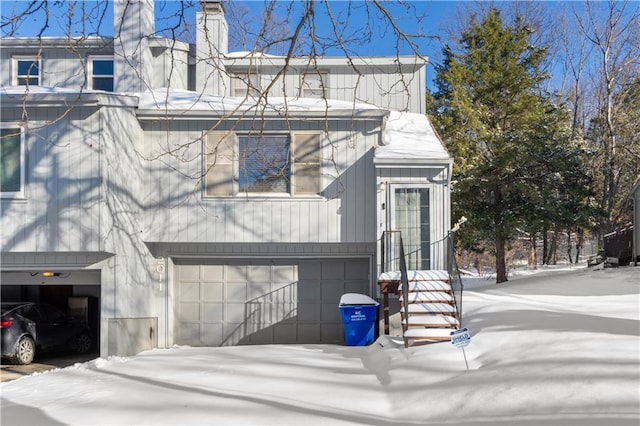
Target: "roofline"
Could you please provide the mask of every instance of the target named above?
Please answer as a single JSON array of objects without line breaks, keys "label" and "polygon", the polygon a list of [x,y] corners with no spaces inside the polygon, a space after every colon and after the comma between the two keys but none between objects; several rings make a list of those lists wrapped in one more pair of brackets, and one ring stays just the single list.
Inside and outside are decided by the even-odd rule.
[{"label": "roofline", "polygon": [[314,68],[318,68],[334,66],[347,66],[351,67],[376,66],[413,67],[417,69],[425,66],[428,62],[428,57],[414,56],[356,57],[295,57],[287,58],[283,56],[263,56],[229,57],[223,57],[224,66],[235,67],[268,66],[281,67],[286,63],[288,67],[293,67],[308,66],[313,62]]},{"label": "roofline", "polygon": [[355,109],[347,110],[335,110],[335,109],[312,111],[278,110],[268,110],[258,111],[254,108],[231,111],[199,110],[174,110],[141,109],[137,110],[136,114],[139,120],[143,121],[150,120],[201,120],[217,118],[251,118],[258,112],[260,119],[277,120],[282,120],[286,118],[329,119],[352,119],[361,121],[372,120],[380,120],[389,114],[388,110],[375,109],[367,110],[359,110]]},{"label": "roofline", "polygon": [[9,48],[37,48],[41,46],[49,48],[69,48],[70,46],[84,48],[89,48],[93,49],[103,47],[113,48],[113,37],[89,36],[87,37],[12,37],[0,38],[0,49]]},{"label": "roofline", "polygon": [[30,92],[10,94],[0,92],[0,105],[3,107],[20,107],[24,106],[35,107],[64,107],[93,106],[136,107],[138,102],[138,97],[131,95],[106,92],[77,92],[55,93],[42,93]]},{"label": "roofline", "polygon": [[411,157],[400,157],[386,158],[374,157],[373,161],[376,168],[414,168],[428,166],[448,167],[452,165],[454,161],[453,157],[443,158],[435,158],[425,157],[421,158]]}]

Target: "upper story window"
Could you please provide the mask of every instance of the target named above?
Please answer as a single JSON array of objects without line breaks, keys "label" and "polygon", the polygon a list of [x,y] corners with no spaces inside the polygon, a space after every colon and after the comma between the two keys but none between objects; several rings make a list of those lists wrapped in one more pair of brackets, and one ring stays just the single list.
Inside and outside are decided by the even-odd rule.
[{"label": "upper story window", "polygon": [[5,197],[20,197],[24,195],[25,173],[24,138],[22,130],[19,126],[7,127],[0,128],[0,196]]},{"label": "upper story window", "polygon": [[205,197],[218,196],[251,195],[277,195],[310,196],[318,195],[320,191],[320,146],[321,134],[312,132],[295,132],[288,134],[237,135],[223,132],[211,132],[205,136],[204,187]]},{"label": "upper story window", "polygon": [[312,98],[327,98],[328,90],[328,73],[312,70],[301,76],[301,97]]},{"label": "upper story window", "polygon": [[114,62],[112,57],[92,57],[90,60],[90,64],[89,68],[90,78],[89,80],[91,85],[90,89],[95,90],[102,90],[110,92],[114,91]]},{"label": "upper story window", "polygon": [[42,83],[40,82],[41,74],[41,70],[40,59],[33,57],[15,57],[14,60],[15,69],[14,80],[14,84],[20,86],[38,86]]},{"label": "upper story window", "polygon": [[236,97],[242,97],[251,96],[255,97],[259,96],[261,88],[260,85],[260,75],[253,73],[239,73],[233,75],[231,79],[231,96]]},{"label": "upper story window", "polygon": [[289,193],[289,183],[291,179],[290,158],[290,139],[288,135],[284,136],[279,135],[271,136],[261,135],[257,136],[239,136],[239,191],[245,193]]}]

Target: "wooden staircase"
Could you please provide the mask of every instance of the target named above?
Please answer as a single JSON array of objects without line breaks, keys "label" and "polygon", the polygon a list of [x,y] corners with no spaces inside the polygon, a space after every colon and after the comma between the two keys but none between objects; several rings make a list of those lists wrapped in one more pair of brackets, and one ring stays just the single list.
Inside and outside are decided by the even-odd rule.
[{"label": "wooden staircase", "polygon": [[385,272],[380,275],[378,281],[380,287],[396,293],[399,297],[404,344],[407,348],[410,342],[416,343],[420,342],[424,343],[444,341],[449,341],[451,331],[461,328],[460,318],[456,305],[454,292],[452,286],[452,280],[448,272],[444,270],[408,270],[407,275],[407,288],[403,288],[401,272]]}]

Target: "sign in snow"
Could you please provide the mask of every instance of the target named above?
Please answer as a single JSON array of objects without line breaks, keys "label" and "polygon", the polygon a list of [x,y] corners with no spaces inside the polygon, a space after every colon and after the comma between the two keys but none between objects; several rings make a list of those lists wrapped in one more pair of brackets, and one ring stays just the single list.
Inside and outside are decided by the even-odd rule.
[{"label": "sign in snow", "polygon": [[470,344],[471,338],[467,328],[462,329],[453,331],[450,333],[451,337],[451,343],[455,346],[461,348],[468,346]]}]

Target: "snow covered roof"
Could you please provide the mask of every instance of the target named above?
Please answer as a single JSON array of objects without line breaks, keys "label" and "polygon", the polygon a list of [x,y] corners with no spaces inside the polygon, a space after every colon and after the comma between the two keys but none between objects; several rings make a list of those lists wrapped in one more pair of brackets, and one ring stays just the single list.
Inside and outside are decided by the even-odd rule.
[{"label": "snow covered roof", "polygon": [[191,91],[163,88],[144,92],[140,95],[138,117],[165,115],[173,117],[211,116],[212,114],[225,115],[255,111],[263,115],[281,117],[286,113],[301,116],[333,117],[338,116],[363,119],[374,118],[379,119],[387,115],[388,111],[373,105],[328,99],[268,97],[266,101],[250,98],[209,95]]},{"label": "snow covered roof", "polygon": [[375,153],[375,164],[396,163],[404,161],[431,160],[450,162],[452,159],[426,115],[414,113],[392,111],[387,119],[382,138],[383,145],[376,148]]}]

